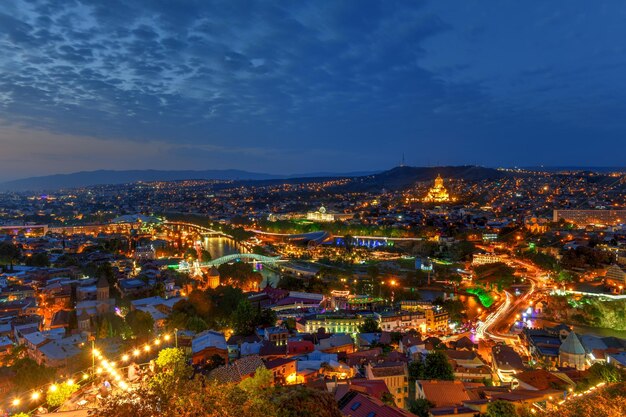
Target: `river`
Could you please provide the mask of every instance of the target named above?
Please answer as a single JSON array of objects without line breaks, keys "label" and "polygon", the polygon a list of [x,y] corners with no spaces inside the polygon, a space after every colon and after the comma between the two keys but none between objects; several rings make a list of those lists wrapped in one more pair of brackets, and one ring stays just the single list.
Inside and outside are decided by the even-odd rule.
[{"label": "river", "polygon": [[204,249],[208,251],[211,255],[212,259],[215,259],[227,255],[233,254],[239,252],[236,242],[230,238],[220,236],[218,237],[206,237],[203,243]]},{"label": "river", "polygon": [[[211,255],[212,259],[215,259],[224,256],[241,252],[236,242],[230,238],[219,236],[221,237],[208,237],[204,239],[204,247]],[[263,265],[260,272],[263,276],[263,280],[259,288],[264,288],[269,283],[275,288],[279,280],[279,274],[264,265]]]}]

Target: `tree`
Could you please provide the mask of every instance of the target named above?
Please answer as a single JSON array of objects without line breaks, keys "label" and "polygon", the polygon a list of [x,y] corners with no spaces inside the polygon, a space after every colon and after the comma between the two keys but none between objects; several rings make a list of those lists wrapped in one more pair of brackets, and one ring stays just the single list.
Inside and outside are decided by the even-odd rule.
[{"label": "tree", "polygon": [[26,258],[26,262],[25,262],[27,266],[44,267],[46,267],[50,265],[50,261],[48,256],[46,252],[38,252],[40,253],[36,253],[31,256]]},{"label": "tree", "polygon": [[54,407],[58,407],[65,403],[69,399],[71,395],[79,389],[79,386],[76,384],[63,383],[52,386],[57,388],[48,390],[46,397],[46,401],[49,406]]},{"label": "tree", "polygon": [[420,360],[415,360],[411,362],[408,364],[409,380],[413,382],[420,379],[424,379],[424,375],[425,369],[424,363]]},{"label": "tree", "polygon": [[496,400],[489,403],[487,407],[486,417],[513,417],[518,416],[516,409],[514,404],[508,401],[502,400]]},{"label": "tree", "polygon": [[13,271],[13,264],[19,259],[21,255],[21,251],[19,247],[11,242],[4,241],[0,243],[0,260],[4,265],[9,264],[10,268],[9,270]]},{"label": "tree", "polygon": [[428,417],[429,415],[430,408],[434,406],[431,402],[426,399],[420,398],[409,402],[409,411],[420,417]]},{"label": "tree", "polygon": [[452,366],[448,360],[447,356],[441,351],[433,351],[427,354],[425,361],[424,379],[443,380],[454,380],[454,372]]},{"label": "tree", "polygon": [[158,395],[146,387],[139,387],[128,392],[122,391],[115,392],[111,395],[104,398],[99,402],[98,407],[89,411],[89,416],[98,417],[117,417],[122,416],[145,417],[153,417],[157,415],[164,415],[162,402]]},{"label": "tree", "polygon": [[56,369],[37,364],[33,359],[27,357],[25,358],[16,359],[12,368],[16,374],[13,381],[18,391],[26,391],[53,381],[56,375]]},{"label": "tree", "polygon": [[247,393],[252,396],[261,394],[264,391],[268,390],[272,385],[274,381],[273,373],[264,366],[257,368],[253,377],[245,379],[239,383],[239,387]]},{"label": "tree", "polygon": [[208,262],[212,260],[212,257],[209,251],[202,249],[201,252],[200,258],[200,262]]},{"label": "tree", "polygon": [[362,333],[374,333],[381,332],[378,322],[374,319],[370,317],[366,317],[363,324],[358,327],[359,332]]},{"label": "tree", "polygon": [[384,404],[388,405],[395,406],[395,400],[393,395],[388,392],[383,392],[381,396],[381,400]]},{"label": "tree", "polygon": [[148,338],[152,333],[154,329],[154,321],[152,317],[149,313],[144,312],[140,310],[135,310],[130,312],[129,312],[125,318],[128,325],[131,329],[134,335],[139,338]]},{"label": "tree", "polygon": [[187,380],[192,374],[192,369],[187,363],[183,350],[178,348],[165,348],[159,352],[157,359],[155,361],[156,369],[155,373],[149,383],[150,388],[163,399],[175,398],[180,392],[180,388],[183,382]]},{"label": "tree", "polygon": [[240,301],[231,317],[232,326],[235,334],[242,335],[246,335],[253,334],[257,326],[271,326],[275,325],[276,319],[276,315],[274,311],[269,309],[262,309],[255,307],[246,299]]},{"label": "tree", "polygon": [[278,387],[271,391],[271,401],[274,405],[276,410],[274,416],[287,417],[341,417],[342,414],[338,407],[337,403],[331,394],[324,392],[307,388],[302,386],[296,387]]},{"label": "tree", "polygon": [[209,329],[209,327],[207,323],[201,318],[197,316],[192,316],[194,317],[189,317],[185,328],[192,331],[199,333],[205,330]]}]

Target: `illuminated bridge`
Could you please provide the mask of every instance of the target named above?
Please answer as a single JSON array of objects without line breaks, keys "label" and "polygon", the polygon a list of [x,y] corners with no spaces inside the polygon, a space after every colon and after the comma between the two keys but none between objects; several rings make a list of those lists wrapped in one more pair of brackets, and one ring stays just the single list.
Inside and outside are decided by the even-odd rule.
[{"label": "illuminated bridge", "polygon": [[279,262],[285,262],[285,260],[281,260],[280,257],[272,257],[250,253],[238,253],[236,254],[226,255],[207,262],[194,262],[192,265],[184,261],[178,264],[168,266],[172,269],[177,269],[181,271],[186,271],[195,268],[209,268],[214,266],[216,267],[225,263],[235,262],[247,259],[252,260],[258,263],[269,264],[273,265]]}]

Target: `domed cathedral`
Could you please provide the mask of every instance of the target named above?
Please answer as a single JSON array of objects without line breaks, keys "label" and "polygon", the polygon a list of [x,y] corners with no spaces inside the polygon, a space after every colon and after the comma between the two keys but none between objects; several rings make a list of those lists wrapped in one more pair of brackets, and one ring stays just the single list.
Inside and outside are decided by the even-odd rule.
[{"label": "domed cathedral", "polygon": [[585,369],[585,358],[586,354],[584,348],[575,332],[571,331],[562,343],[559,349],[559,365],[562,367],[573,367],[579,370]]},{"label": "domed cathedral", "polygon": [[447,190],[444,185],[444,180],[439,173],[434,182],[434,186],[430,188],[426,196],[423,201],[426,202],[436,202],[434,203],[448,202],[452,200]]}]

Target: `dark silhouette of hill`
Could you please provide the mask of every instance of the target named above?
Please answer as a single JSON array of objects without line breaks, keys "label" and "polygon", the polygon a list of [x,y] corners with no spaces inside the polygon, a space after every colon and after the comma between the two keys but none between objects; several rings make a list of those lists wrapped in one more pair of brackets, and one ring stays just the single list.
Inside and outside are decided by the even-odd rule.
[{"label": "dark silhouette of hill", "polygon": [[135,182],[191,180],[214,180],[255,181],[273,181],[277,182],[288,181],[303,182],[305,178],[320,177],[336,178],[341,177],[351,177],[370,174],[361,172],[339,174],[335,173],[318,173],[294,175],[288,176],[249,172],[241,170],[176,170],[172,171],[160,170],[99,170],[95,171],[86,171],[67,174],[60,174],[26,178],[0,183],[0,191],[37,191],[54,190],[66,188],[75,188],[106,184],[122,184]]},{"label": "dark silhouette of hill", "polygon": [[477,166],[454,166],[432,167],[417,167],[401,166],[377,174],[355,178],[346,185],[338,186],[337,188],[352,192],[375,191],[385,189],[391,191],[403,190],[412,186],[417,182],[428,181],[433,181],[438,174],[447,179],[459,179],[469,181],[477,181],[491,179],[495,180],[521,174],[489,168]]}]

